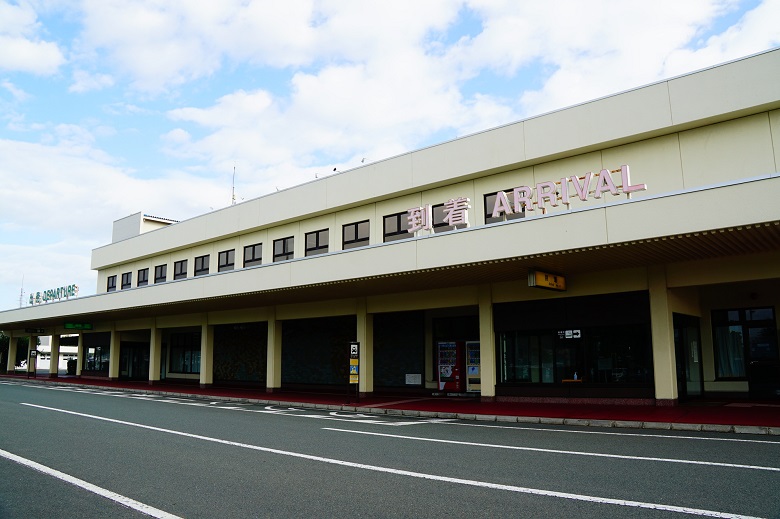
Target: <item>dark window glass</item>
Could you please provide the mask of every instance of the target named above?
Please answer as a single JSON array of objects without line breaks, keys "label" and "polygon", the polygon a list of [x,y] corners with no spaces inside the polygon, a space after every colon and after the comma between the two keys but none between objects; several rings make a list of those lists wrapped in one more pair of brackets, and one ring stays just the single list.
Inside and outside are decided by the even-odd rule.
[{"label": "dark window glass", "polygon": [[183,279],[187,277],[187,260],[181,260],[174,263],[174,273],[173,278],[174,280]]},{"label": "dark window glass", "polygon": [[305,234],[305,256],[312,256],[326,253],[328,252],[329,238],[329,230],[327,229],[317,231]]},{"label": "dark window glass", "polygon": [[778,360],[779,356],[774,309],[768,306],[767,308],[717,310],[712,311],[713,339],[716,363],[716,377],[720,379],[747,379],[749,363],[770,360]]},{"label": "dark window glass", "polygon": [[107,292],[109,292],[116,291],[117,285],[117,277],[118,276],[114,275],[113,276],[109,276],[107,279]]},{"label": "dark window glass", "polygon": [[411,238],[413,237],[413,233],[408,232],[409,225],[407,215],[408,217],[408,212],[404,212],[383,216],[383,242],[389,242]]},{"label": "dark window glass", "polygon": [[205,275],[209,273],[209,265],[210,255],[203,255],[205,256],[196,257],[195,260],[194,271],[194,275],[197,276]]},{"label": "dark window glass", "polygon": [[[519,213],[508,214],[504,213],[497,217],[492,216],[497,196],[497,191],[489,194],[484,195],[485,222],[486,224],[523,218],[525,217],[525,210]],[[511,207],[514,209],[514,197],[513,192],[514,188],[502,191],[506,194]]]},{"label": "dark window glass", "polygon": [[132,273],[130,272],[126,272],[128,273],[123,273],[121,277],[121,289],[126,289],[131,288],[132,284]]},{"label": "dark window glass", "polygon": [[434,233],[447,231],[452,230],[456,227],[448,224],[445,220],[446,213],[444,204],[439,204],[432,206],[433,226],[433,231]]},{"label": "dark window glass", "polygon": [[218,257],[218,272],[229,271],[234,269],[235,259],[235,250],[234,249],[226,251],[219,252]]},{"label": "dark window glass", "polygon": [[273,241],[273,261],[276,262],[286,260],[293,259],[294,255],[294,248],[293,250],[294,241],[294,237],[289,237]]},{"label": "dark window glass", "polygon": [[149,268],[144,268],[146,269],[142,269],[138,270],[137,275],[137,286],[144,286],[148,285]]},{"label": "dark window glass", "polygon": [[201,353],[200,344],[200,335],[197,333],[173,333],[170,337],[170,371],[173,373],[182,373],[193,374],[200,373],[200,358]]},{"label": "dark window glass", "polygon": [[370,225],[368,220],[344,225],[342,232],[342,249],[344,250],[369,245],[369,239]]},{"label": "dark window glass", "polygon": [[250,267],[248,266],[258,265],[262,263],[262,243],[258,243],[244,247],[244,267]]},{"label": "dark window glass", "polygon": [[159,265],[155,267],[155,272],[154,283],[162,283],[167,281],[167,264],[162,264],[164,265]]}]

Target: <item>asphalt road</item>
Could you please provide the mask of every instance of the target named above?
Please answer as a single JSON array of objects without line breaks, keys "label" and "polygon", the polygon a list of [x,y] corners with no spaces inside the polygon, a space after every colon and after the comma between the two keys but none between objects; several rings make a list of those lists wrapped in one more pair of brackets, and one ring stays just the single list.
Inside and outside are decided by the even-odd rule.
[{"label": "asphalt road", "polygon": [[60,517],[64,518],[187,517],[345,517],[564,517],[591,518],[626,517],[659,518],[694,516],[715,517],[780,517],[780,437],[489,423],[386,416],[187,399],[109,391],[3,382],[0,386],[0,518]]}]

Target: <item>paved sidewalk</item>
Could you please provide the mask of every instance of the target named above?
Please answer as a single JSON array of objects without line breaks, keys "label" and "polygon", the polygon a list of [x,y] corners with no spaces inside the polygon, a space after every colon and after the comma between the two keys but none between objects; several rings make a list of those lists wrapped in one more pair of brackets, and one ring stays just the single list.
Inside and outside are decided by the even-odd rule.
[{"label": "paved sidewalk", "polygon": [[502,402],[481,402],[478,398],[375,395],[357,400],[355,396],[348,397],[347,393],[326,393],[281,391],[270,393],[256,389],[216,387],[202,389],[197,386],[171,383],[151,386],[144,382],[115,381],[62,377],[55,379],[33,378],[17,375],[0,376],[0,382],[14,381],[20,383],[27,383],[107,389],[172,396],[192,396],[214,400],[236,401],[272,405],[293,405],[299,407],[362,412],[367,413],[494,422],[513,422],[665,430],[722,432],[780,436],[780,400],[761,401],[743,400],[707,400],[675,406],[571,404],[553,404]]}]

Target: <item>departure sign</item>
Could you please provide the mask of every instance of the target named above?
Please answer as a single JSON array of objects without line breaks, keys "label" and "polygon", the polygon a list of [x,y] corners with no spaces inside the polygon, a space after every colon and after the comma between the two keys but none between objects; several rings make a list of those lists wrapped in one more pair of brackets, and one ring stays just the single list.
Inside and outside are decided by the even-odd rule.
[{"label": "departure sign", "polygon": [[566,291],[566,282],[565,277],[559,274],[555,274],[536,270],[529,270],[528,275],[528,286],[558,291]]}]

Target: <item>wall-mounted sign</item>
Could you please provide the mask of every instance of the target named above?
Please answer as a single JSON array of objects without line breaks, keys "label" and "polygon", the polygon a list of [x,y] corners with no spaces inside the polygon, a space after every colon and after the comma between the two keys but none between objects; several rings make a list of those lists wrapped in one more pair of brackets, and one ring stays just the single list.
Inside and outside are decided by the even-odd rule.
[{"label": "wall-mounted sign", "polygon": [[27,333],[36,334],[44,334],[45,332],[46,331],[42,328],[25,328],[25,332]]},{"label": "wall-mounted sign", "polygon": [[[465,197],[461,197],[448,200],[443,205],[444,215],[441,222],[447,225],[455,227],[459,225],[468,226],[468,210],[470,207],[470,199]],[[408,213],[407,217],[408,225],[407,232],[413,233],[419,230],[432,230],[434,222],[432,206],[429,204],[424,206],[408,209]]]},{"label": "wall-mounted sign", "polygon": [[57,300],[66,299],[77,296],[79,289],[77,285],[74,284],[54,289],[45,290],[42,292],[36,292],[30,294],[29,304],[32,305],[44,303]]},{"label": "wall-mounted sign", "polygon": [[92,330],[94,326],[90,323],[73,323],[67,322],[63,324],[65,329],[74,330]]},{"label": "wall-mounted sign", "polygon": [[349,372],[349,384],[359,384],[359,342],[351,342],[350,345]]},{"label": "wall-mounted sign", "polygon": [[[647,190],[646,184],[639,184],[631,185],[629,165],[622,165],[618,170],[611,170],[603,169],[595,176],[591,171],[581,177],[575,176],[561,178],[559,181],[547,181],[536,183],[534,188],[527,186],[518,186],[511,191],[512,202],[505,191],[497,191],[492,217],[496,218],[504,214],[522,213],[524,211],[532,211],[538,208],[545,214],[547,204],[556,208],[560,202],[569,208],[572,199],[578,198],[582,201],[587,201],[590,196],[599,200],[605,192],[617,197],[621,192],[629,198],[633,192]],[[612,177],[612,173],[620,173],[620,185],[617,185]],[[596,184],[592,189],[591,183]]]},{"label": "wall-mounted sign", "polygon": [[550,273],[537,270],[529,270],[528,275],[528,286],[558,291],[566,291],[566,281],[564,275]]}]

